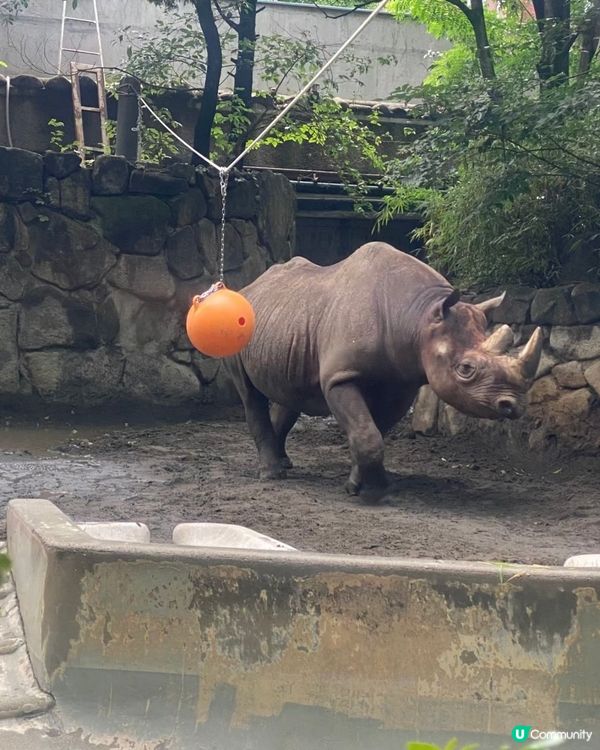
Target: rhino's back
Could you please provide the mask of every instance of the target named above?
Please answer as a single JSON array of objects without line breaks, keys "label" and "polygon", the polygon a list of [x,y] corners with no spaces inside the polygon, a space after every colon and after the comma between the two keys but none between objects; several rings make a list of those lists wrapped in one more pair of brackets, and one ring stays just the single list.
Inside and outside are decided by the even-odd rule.
[{"label": "rhino's back", "polygon": [[273,266],[241,291],[252,303],[256,316],[256,328],[251,342],[241,355],[245,370],[255,386],[272,400],[285,403],[319,399],[321,361],[342,352],[360,335],[372,342],[374,356],[391,317],[397,318],[386,311],[386,300],[391,295],[397,297],[393,303],[409,311],[412,298],[417,299],[427,287],[448,287],[447,282],[432,269],[414,258],[384,243],[368,243],[339,263],[324,267],[318,266],[304,258],[296,257],[286,263]]}]

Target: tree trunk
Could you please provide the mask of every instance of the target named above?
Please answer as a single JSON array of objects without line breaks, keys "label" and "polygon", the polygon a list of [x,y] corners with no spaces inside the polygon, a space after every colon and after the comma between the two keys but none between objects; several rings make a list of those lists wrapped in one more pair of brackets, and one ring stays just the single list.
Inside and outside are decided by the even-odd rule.
[{"label": "tree trunk", "polygon": [[533,0],[534,9],[541,41],[541,53],[537,68],[540,84],[542,89],[554,87],[567,81],[569,76],[569,53],[571,45],[570,6],[570,0]]},{"label": "tree trunk", "polygon": [[[222,52],[220,38],[214,18],[211,5],[211,0],[193,0],[197,15],[205,40],[207,57],[206,72],[200,110],[194,132],[194,148],[206,157],[210,155],[211,132],[218,104],[218,95],[222,69]],[[194,154],[192,158],[192,164],[198,164],[201,160]]]},{"label": "tree trunk", "polygon": [[489,41],[485,19],[483,4],[482,0],[472,0],[469,14],[467,16],[472,26],[474,33],[476,42],[477,54],[480,68],[483,78],[489,80],[494,80],[496,76],[491,47]]},{"label": "tree trunk", "polygon": [[[238,51],[235,69],[234,92],[246,109],[250,110],[252,106],[253,80],[255,57],[255,50],[257,37],[256,32],[256,6],[257,0],[241,0],[237,30],[238,38]],[[244,139],[240,139],[240,133],[231,133],[230,141],[234,146],[234,155],[240,153],[244,144]]]},{"label": "tree trunk", "polygon": [[581,47],[578,70],[579,83],[582,84],[586,75],[588,74],[594,57],[597,53],[600,40],[600,0],[594,0],[588,11],[583,21],[581,31]]}]

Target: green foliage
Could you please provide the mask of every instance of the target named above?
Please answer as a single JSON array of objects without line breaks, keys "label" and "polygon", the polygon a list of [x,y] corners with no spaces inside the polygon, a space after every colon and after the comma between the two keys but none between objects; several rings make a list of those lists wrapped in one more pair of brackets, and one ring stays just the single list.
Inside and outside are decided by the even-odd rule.
[{"label": "green foliage", "polygon": [[[540,81],[537,68],[543,50],[537,25],[531,17],[522,15],[518,5],[505,3],[505,15],[487,14],[488,35],[493,44],[496,79],[484,80],[479,73],[472,31],[464,25],[466,16],[446,0],[424,3],[417,0],[396,0],[396,12],[412,13],[438,34],[445,30],[456,46],[435,59],[423,86],[397,89],[395,97],[412,105],[415,116],[428,124],[423,133],[405,142],[388,165],[387,178],[395,193],[387,197],[380,221],[386,221],[406,209],[407,205],[420,203],[427,221],[417,233],[427,247],[430,260],[446,273],[466,284],[516,282],[552,284],[572,252],[585,248],[597,253],[592,270],[600,268],[600,161],[593,146],[600,139],[600,74],[597,63],[586,75],[556,84]],[[579,67],[578,41],[572,47],[571,69]],[[581,17],[586,5],[573,2],[573,18]],[[434,10],[446,6],[438,18]]]},{"label": "green foliage", "polygon": [[[453,738],[442,747],[436,744],[432,743],[417,741],[411,741],[407,743],[406,750],[479,750],[480,746],[478,743],[471,743],[460,747],[458,739]],[[525,745],[523,750],[548,750],[553,747],[556,747],[556,741],[550,740],[546,741],[541,741]],[[509,750],[509,745],[504,745],[498,750]]]},{"label": "green foliage", "polygon": [[0,580],[10,569],[10,560],[5,553],[0,553]]},{"label": "green foliage", "polygon": [[[336,79],[330,74],[319,81],[319,104],[314,108],[310,105],[305,108],[299,121],[288,118],[280,128],[272,132],[268,144],[274,146],[284,142],[311,143],[322,147],[341,175],[355,184],[353,193],[362,196],[364,185],[359,173],[352,165],[358,155],[373,169],[384,169],[377,149],[382,137],[374,132],[377,117],[367,127],[333,101],[340,81],[349,79],[359,88],[365,85],[361,79],[369,69],[371,59],[349,52],[342,58],[346,71]],[[254,92],[255,100],[265,99],[265,109],[248,110],[238,96],[219,102],[211,133],[212,141],[211,157],[227,161],[238,144],[243,143],[265,125],[264,116],[284,84],[299,90],[326,61],[331,53],[327,46],[316,42],[307,33],[295,38],[280,35],[260,36],[255,47],[256,65],[260,66],[262,78],[270,88],[269,93]],[[120,67],[143,82],[145,98],[152,97],[168,88],[183,88],[192,89],[200,84],[206,68],[204,41],[194,12],[174,10],[150,32],[137,32],[131,27],[122,28],[119,39],[128,41],[127,57]],[[143,142],[153,141],[151,147],[144,146],[144,160],[159,158],[170,152],[172,143],[166,134],[162,141],[163,151],[157,147],[158,134],[144,125],[142,131]],[[231,85],[233,65],[224,54],[223,86]],[[221,23],[220,36],[224,48],[231,44],[232,35],[227,26]],[[378,58],[378,65],[390,64],[396,59],[393,54]],[[169,8],[170,3],[158,0],[156,4]],[[118,79],[114,76],[109,85],[116,87]]]},{"label": "green foliage", "polygon": [[375,113],[370,117],[369,126],[359,122],[351,110],[333,99],[312,100],[307,99],[303,116],[298,113],[288,117],[262,141],[262,145],[275,146],[288,142],[313,144],[319,146],[332,161],[346,185],[347,189],[356,201],[356,207],[359,211],[371,208],[365,197],[367,186],[359,170],[355,165],[361,160],[380,172],[384,171],[384,163],[381,153],[382,136],[378,133],[379,127],[379,116]]},{"label": "green foliage", "polygon": [[446,743],[443,748],[435,744],[417,741],[408,743],[405,750],[478,750],[480,744],[469,744],[459,748],[459,743],[457,739],[453,738]]}]

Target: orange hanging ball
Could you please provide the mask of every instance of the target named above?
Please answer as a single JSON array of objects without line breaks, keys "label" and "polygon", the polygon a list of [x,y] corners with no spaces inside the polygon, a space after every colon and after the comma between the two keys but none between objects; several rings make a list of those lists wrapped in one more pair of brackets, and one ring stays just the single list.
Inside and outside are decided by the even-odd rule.
[{"label": "orange hanging ball", "polygon": [[239,352],[250,342],[255,326],[255,314],[250,302],[240,294],[226,288],[222,282],[218,282],[203,294],[195,296],[187,315],[186,324],[187,335],[195,348],[205,355],[218,358],[230,356]]}]

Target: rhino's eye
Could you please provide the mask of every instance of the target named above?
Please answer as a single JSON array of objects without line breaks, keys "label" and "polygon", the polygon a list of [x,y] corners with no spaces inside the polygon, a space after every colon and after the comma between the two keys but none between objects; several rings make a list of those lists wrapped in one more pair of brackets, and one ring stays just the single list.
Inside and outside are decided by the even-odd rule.
[{"label": "rhino's eye", "polygon": [[456,367],[456,371],[459,377],[464,380],[469,380],[474,377],[477,371],[476,367],[473,363],[466,361],[459,363]]}]

